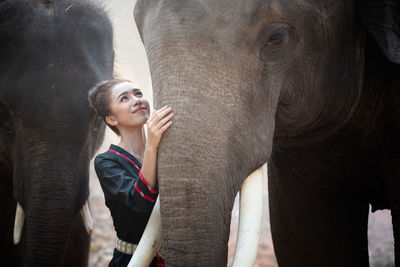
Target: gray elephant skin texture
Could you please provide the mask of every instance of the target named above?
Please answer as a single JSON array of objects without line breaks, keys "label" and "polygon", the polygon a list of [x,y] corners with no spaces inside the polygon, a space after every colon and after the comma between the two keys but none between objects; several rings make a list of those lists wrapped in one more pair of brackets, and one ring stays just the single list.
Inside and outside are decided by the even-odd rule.
[{"label": "gray elephant skin texture", "polygon": [[[268,161],[271,230],[278,266],[368,266],[367,228],[369,204],[375,209],[391,209],[395,243],[400,243],[400,103],[399,40],[399,6],[397,1],[377,1],[247,0],[204,0],[200,1],[140,0],[136,4],[134,14],[149,60],[156,109],[166,105],[173,107],[175,115],[172,127],[163,136],[158,153],[158,172],[162,225],[164,241],[161,253],[169,266],[226,266],[228,241],[231,212],[235,197],[245,177]],[[400,245],[395,248],[396,266],[400,266]]]},{"label": "gray elephant skin texture", "polygon": [[[76,1],[2,0],[0,4],[0,172],[1,179],[0,194],[0,227],[2,231],[0,242],[1,266],[87,266],[90,240],[90,236],[86,233],[79,211],[89,196],[89,162],[103,138],[105,126],[90,109],[88,101],[88,90],[98,81],[112,78],[114,57],[112,26],[105,11],[92,1]],[[21,243],[13,246],[13,227],[17,201],[23,207],[26,217]]]}]

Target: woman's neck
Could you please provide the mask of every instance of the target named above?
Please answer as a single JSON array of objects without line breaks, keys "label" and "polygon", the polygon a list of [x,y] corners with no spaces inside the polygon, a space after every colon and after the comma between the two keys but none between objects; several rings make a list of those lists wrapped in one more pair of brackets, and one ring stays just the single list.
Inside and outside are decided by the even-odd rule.
[{"label": "woman's neck", "polygon": [[144,131],[144,127],[134,127],[136,128],[124,129],[119,129],[121,137],[119,144],[120,147],[132,154],[141,162],[143,162],[144,153],[146,144],[146,137]]}]

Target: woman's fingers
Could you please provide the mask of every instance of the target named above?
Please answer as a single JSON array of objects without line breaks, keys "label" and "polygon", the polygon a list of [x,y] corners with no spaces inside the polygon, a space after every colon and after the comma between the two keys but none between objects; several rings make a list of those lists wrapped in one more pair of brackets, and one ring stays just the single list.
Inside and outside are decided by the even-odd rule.
[{"label": "woman's fingers", "polygon": [[146,123],[147,123],[147,126],[150,126],[152,124],[152,120],[155,112],[156,112],[156,110],[152,110],[148,119]]},{"label": "woman's fingers", "polygon": [[161,135],[171,126],[172,122],[173,121],[169,121],[161,127],[159,132]]},{"label": "woman's fingers", "polygon": [[154,128],[158,131],[161,127],[173,117],[172,108],[166,106],[158,110],[157,110],[152,114],[147,123],[147,126],[150,128]]},{"label": "woman's fingers", "polygon": [[151,123],[154,124],[156,124],[164,117],[173,110],[172,109],[171,107],[164,106],[166,107],[161,108],[161,109],[156,111],[153,115],[151,119]]},{"label": "woman's fingers", "polygon": [[147,135],[148,133],[147,145],[157,148],[159,144],[162,134],[169,128],[172,123],[172,118],[174,117],[174,113],[172,113],[172,108],[165,106],[157,111],[156,109],[149,119],[147,123]]},{"label": "woman's fingers", "polygon": [[174,113],[171,112],[171,113],[166,116],[159,121],[158,126],[161,130],[161,126],[162,127],[173,118],[174,114]]},{"label": "woman's fingers", "polygon": [[152,124],[156,117],[159,112],[167,108],[169,106],[165,106],[160,109],[158,110],[153,109],[151,113],[148,120],[147,119],[147,124]]}]

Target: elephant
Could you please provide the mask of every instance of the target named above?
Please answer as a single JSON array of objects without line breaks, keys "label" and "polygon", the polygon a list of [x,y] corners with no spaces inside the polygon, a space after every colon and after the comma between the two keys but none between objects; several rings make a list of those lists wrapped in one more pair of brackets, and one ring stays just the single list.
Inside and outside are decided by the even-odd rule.
[{"label": "elephant", "polygon": [[[391,209],[395,243],[400,244],[400,64],[400,6],[398,1],[264,0],[187,0],[183,1],[157,0],[138,0],[133,14],[148,57],[156,109],[166,104],[173,107],[175,115],[172,127],[165,134],[158,150],[158,173],[163,244],[160,252],[165,258],[168,266],[226,266],[227,246],[232,206],[236,195],[245,177],[267,162],[271,230],[274,248],[279,266],[368,266],[367,230],[369,205],[374,209]],[[396,266],[400,266],[400,245],[395,246]]]},{"label": "elephant", "polygon": [[[1,237],[2,266],[87,266],[90,242],[90,238],[84,226],[90,227],[90,217],[84,221],[79,214],[89,196],[89,162],[104,137],[105,125],[89,106],[88,91],[98,81],[112,78],[114,61],[113,34],[112,25],[103,7],[90,0],[67,0],[63,1],[41,0],[1,0],[0,5],[0,169],[1,176],[0,203],[0,225],[3,230]],[[15,224],[17,237],[13,244],[14,217],[21,218]]]}]

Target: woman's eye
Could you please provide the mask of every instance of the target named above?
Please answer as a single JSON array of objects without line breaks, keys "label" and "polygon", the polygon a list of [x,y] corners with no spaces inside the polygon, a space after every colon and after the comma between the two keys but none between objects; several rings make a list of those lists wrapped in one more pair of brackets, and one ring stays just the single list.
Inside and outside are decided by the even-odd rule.
[{"label": "woman's eye", "polygon": [[143,96],[142,92],[136,92],[135,96]]},{"label": "woman's eye", "polygon": [[128,97],[124,96],[123,96],[120,98],[121,102],[128,100]]}]

